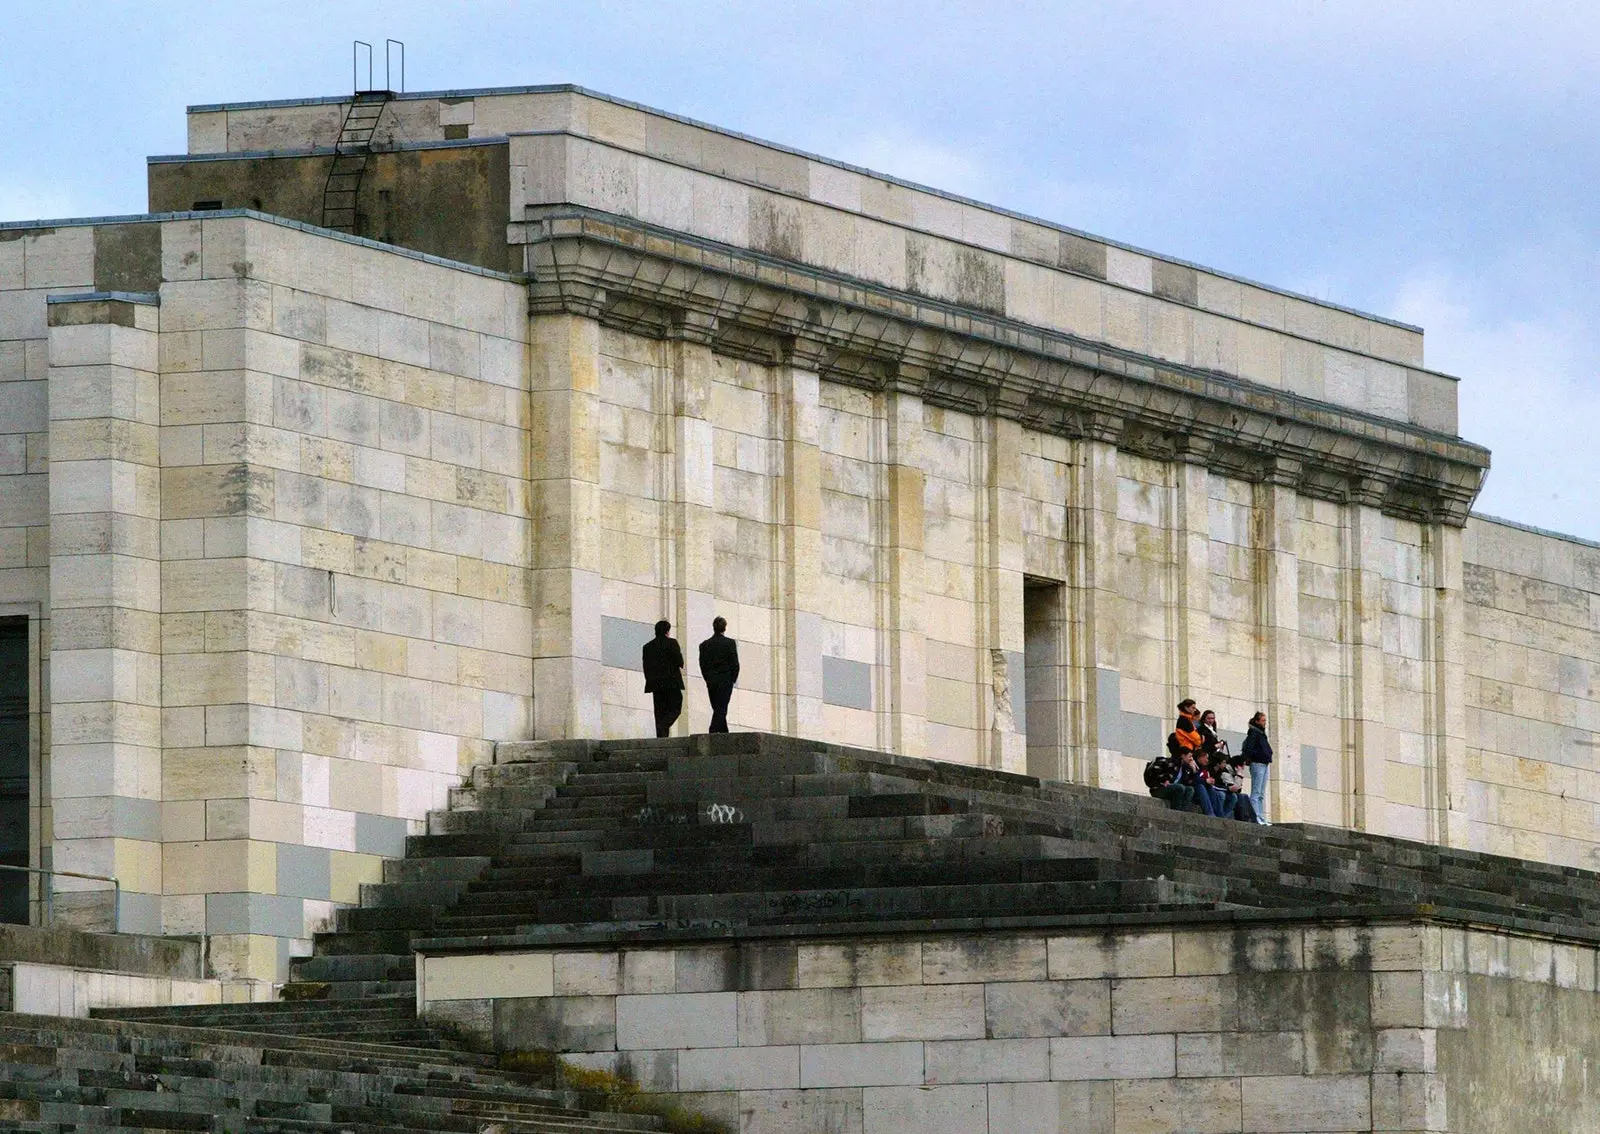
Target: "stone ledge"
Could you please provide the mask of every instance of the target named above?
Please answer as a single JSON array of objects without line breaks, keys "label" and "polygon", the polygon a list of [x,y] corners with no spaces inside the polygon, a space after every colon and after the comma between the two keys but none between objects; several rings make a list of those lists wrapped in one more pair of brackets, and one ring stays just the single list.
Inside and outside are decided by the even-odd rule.
[{"label": "stone ledge", "polygon": [[1240,479],[1285,483],[1308,495],[1340,502],[1359,501],[1405,518],[1463,526],[1489,464],[1488,450],[1454,436],[1254,384],[1230,375],[1166,361],[812,268],[589,209],[557,206],[531,210],[521,239],[527,242],[531,312],[576,314],[653,338],[696,333],[718,352],[771,364],[788,361],[837,382],[914,393],[934,405],[1007,417],[1044,432],[1109,441],[1127,450],[1167,459],[1190,459]]}]

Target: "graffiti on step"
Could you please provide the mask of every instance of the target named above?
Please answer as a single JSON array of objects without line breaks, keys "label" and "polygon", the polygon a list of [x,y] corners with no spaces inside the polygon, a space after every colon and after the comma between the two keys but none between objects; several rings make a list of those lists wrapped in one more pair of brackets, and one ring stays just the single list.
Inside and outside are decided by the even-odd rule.
[{"label": "graffiti on step", "polygon": [[647,804],[640,808],[634,817],[634,821],[640,824],[684,824],[688,822],[689,817],[684,811],[666,807]]},{"label": "graffiti on step", "polygon": [[825,911],[831,912],[860,910],[864,908],[864,900],[848,891],[816,891],[810,892],[780,894],[771,896],[767,900],[768,911],[785,914]]},{"label": "graffiti on step", "polygon": [[643,825],[683,825],[694,823],[717,825],[732,825],[746,822],[745,813],[735,805],[715,802],[708,802],[698,805],[681,805],[677,806],[646,804],[633,815],[633,822]]}]

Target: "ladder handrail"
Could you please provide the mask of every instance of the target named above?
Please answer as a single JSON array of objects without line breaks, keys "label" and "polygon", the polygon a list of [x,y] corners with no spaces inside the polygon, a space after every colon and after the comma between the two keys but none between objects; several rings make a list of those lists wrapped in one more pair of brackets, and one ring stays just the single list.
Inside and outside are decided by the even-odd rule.
[{"label": "ladder handrail", "polygon": [[[403,41],[392,39],[385,39],[386,84],[391,91],[396,90],[403,93],[405,89],[405,45]],[[398,88],[394,87],[391,81],[390,62],[390,45],[397,45],[400,49],[400,83]]]},{"label": "ladder handrail", "polygon": [[364,41],[354,40],[352,46],[352,90],[358,93],[363,89],[359,83],[359,72],[358,65],[359,47],[364,46],[368,48],[368,58],[369,72],[367,88],[369,91],[372,87],[373,45]]}]

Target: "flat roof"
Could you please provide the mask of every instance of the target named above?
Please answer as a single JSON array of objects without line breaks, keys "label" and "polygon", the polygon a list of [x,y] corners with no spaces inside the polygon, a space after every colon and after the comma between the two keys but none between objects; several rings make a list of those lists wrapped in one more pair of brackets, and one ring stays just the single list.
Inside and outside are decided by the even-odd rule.
[{"label": "flat roof", "polygon": [[1479,512],[1474,511],[1469,513],[1469,519],[1514,529],[1526,533],[1588,548],[1600,550],[1600,543],[1583,537],[1556,531]]},{"label": "flat roof", "polygon": [[[1311,296],[1081,230],[1063,224],[834,159],[572,84],[546,84],[394,93],[396,100],[458,99],[526,94],[577,94],[669,120],[932,195],[1097,242],[1322,307],[1423,335],[1423,327]],[[352,101],[353,95],[188,105],[188,114],[342,104]]]},{"label": "flat roof", "polygon": [[244,217],[341,241],[468,273],[513,283],[527,283],[527,276],[502,272],[374,240],[247,208],[229,208],[213,210],[191,210],[171,212],[0,222],[0,231],[86,227],[101,225],[147,223]]},{"label": "flat roof", "polygon": [[[157,155],[146,156],[147,164],[157,164],[257,159],[277,159],[335,155],[338,151],[336,146],[308,146],[273,150],[249,150]],[[509,144],[507,135],[485,135],[473,138],[398,142],[374,148],[374,152],[383,153],[503,145]]]}]

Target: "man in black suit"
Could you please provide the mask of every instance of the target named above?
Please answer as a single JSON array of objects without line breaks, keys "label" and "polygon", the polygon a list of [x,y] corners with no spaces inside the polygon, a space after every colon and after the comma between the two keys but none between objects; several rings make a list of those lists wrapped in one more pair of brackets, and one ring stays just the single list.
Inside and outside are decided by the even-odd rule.
[{"label": "man in black suit", "polygon": [[642,666],[646,681],[645,692],[653,694],[657,737],[668,737],[673,724],[681,713],[684,687],[683,674],[684,660],[678,641],[668,636],[672,625],[666,619],[655,623],[655,637],[642,647]]},{"label": "man in black suit", "polygon": [[728,732],[727,707],[740,670],[736,642],[725,635],[726,620],[720,615],[713,620],[713,635],[699,645],[699,663],[712,708],[712,718],[709,732]]}]

